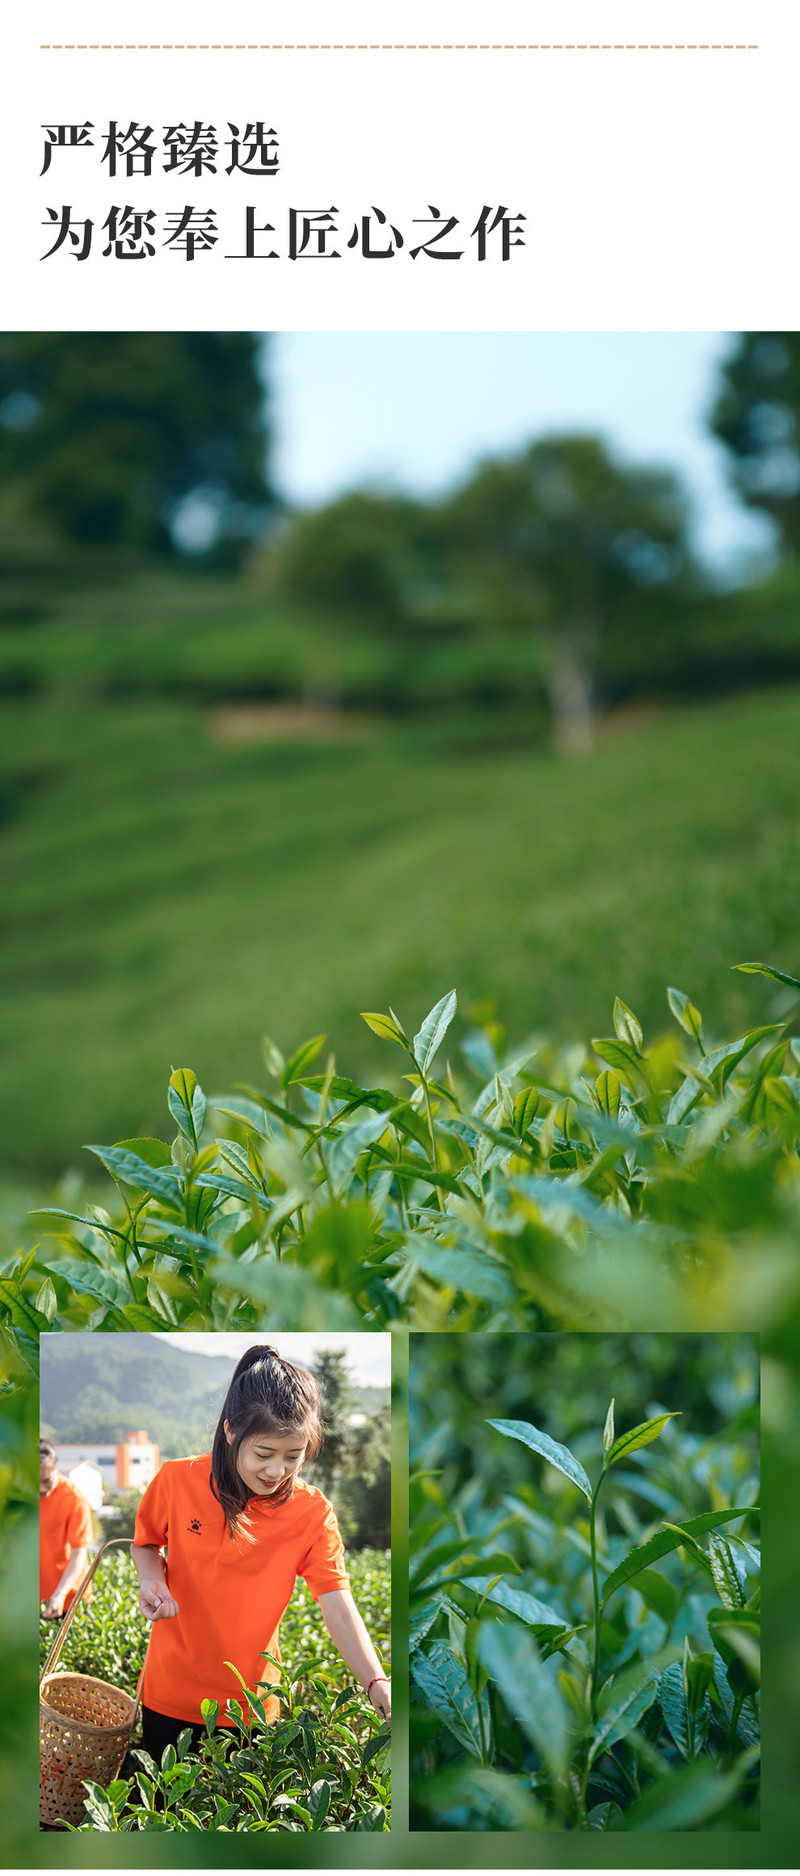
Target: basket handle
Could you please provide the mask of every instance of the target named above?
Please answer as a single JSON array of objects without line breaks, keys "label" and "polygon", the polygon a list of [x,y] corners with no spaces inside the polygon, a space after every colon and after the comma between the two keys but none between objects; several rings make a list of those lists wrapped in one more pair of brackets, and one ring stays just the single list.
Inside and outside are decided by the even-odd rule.
[{"label": "basket handle", "polygon": [[[100,1547],[80,1583],[73,1599],[60,1624],[40,1677],[40,1686],[55,1667],[61,1653],[70,1626],[80,1601],[89,1585],[102,1558],[111,1548],[124,1545],[130,1550],[132,1540],[127,1538],[109,1539]],[[136,1691],[136,1709],[134,1717],[134,1724],[137,1716],[152,1632],[151,1628]]]}]

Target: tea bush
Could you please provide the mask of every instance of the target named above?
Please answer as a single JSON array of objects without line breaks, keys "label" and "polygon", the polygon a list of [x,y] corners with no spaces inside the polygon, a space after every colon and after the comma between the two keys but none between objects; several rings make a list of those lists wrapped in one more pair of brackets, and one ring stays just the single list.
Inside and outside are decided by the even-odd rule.
[{"label": "tea bush", "polygon": [[176,1749],[167,1745],[159,1767],[145,1751],[133,1752],[139,1769],[104,1788],[87,1780],[87,1817],[75,1830],[316,1831],[383,1831],[389,1828],[390,1778],[388,1767],[389,1729],[370,1708],[367,1717],[359,1690],[349,1686],[336,1694],[324,1675],[314,1673],[307,1683],[316,1703],[308,1707],[287,1675],[283,1674],[277,1688],[281,1704],[280,1720],[269,1726],[260,1697],[242,1682],[243,1701],[231,1703],[234,1727],[217,1728],[218,1704],[204,1701],[205,1736],[192,1752],[190,1728],[183,1730]]},{"label": "tea bush", "polygon": [[[95,1676],[133,1690],[142,1666],[148,1631],[138,1608],[138,1579],[127,1551],[118,1551],[103,1559],[93,1579],[91,1600],[82,1599],[72,1620],[57,1668]],[[58,1622],[40,1617],[40,1669],[44,1663],[58,1631]]]},{"label": "tea bush", "polygon": [[800,1213],[800,1037],[794,1034],[800,980],[761,964],[738,967],[779,981],[784,1010],[725,1043],[706,1038],[702,1014],[683,991],[667,992],[675,1028],[647,1045],[636,1015],[617,998],[611,1035],[559,1050],[540,1038],[510,1051],[494,1024],[465,1034],[457,1074],[443,1049],[456,1008],[455,991],[442,998],[412,1035],[394,1014],[366,1013],[365,1022],[394,1051],[394,1085],[366,1088],[339,1072],[320,1035],[303,1043],[287,1061],[268,1038],[263,1046],[270,1084],[206,1097],[189,1069],[172,1074],[167,1100],[175,1137],[130,1139],[89,1149],[112,1179],[108,1206],[42,1208],[35,1216],[51,1244],[31,1250],[0,1278],[0,1301],[23,1361],[35,1364],[37,1334],[45,1329],[242,1329],[293,1324],[300,1329],[384,1327],[401,1319],[423,1329],[531,1328],[658,1321],[664,1327],[753,1322],[798,1284],[794,1246]]},{"label": "tea bush", "polygon": [[[713,1435],[698,1433],[679,1406],[617,1431],[614,1408],[573,1442],[585,1458],[529,1420],[491,1419],[473,1427],[485,1405],[471,1401],[446,1349],[439,1384],[428,1390],[441,1337],[425,1338],[426,1349],[412,1357],[412,1397],[417,1407],[416,1465],[433,1450],[444,1468],[415,1473],[411,1498],[412,1825],[424,1829],[642,1830],[757,1829],[760,1699],[757,1405],[750,1399]],[[536,1372],[541,1337],[480,1337],[500,1345],[498,1353],[470,1347],[467,1365],[486,1363],[497,1379],[515,1368],[519,1393],[528,1375],[529,1399],[545,1401],[549,1377]],[[575,1374],[594,1363],[597,1337],[577,1338]],[[507,1491],[504,1442],[515,1442],[511,1473],[516,1489]],[[642,1366],[640,1347],[622,1352],[629,1370]]]},{"label": "tea bush", "polygon": [[[188,1731],[177,1754],[168,1747],[160,1768],[136,1746],[134,1752],[136,1770],[104,1788],[92,1784],[84,1830],[177,1829],[384,1830],[390,1827],[389,1733],[358,1688],[342,1684],[347,1672],[304,1585],[299,1582],[280,1630],[284,1669],[280,1683],[281,1717],[273,1727],[265,1726],[258,1696],[249,1696],[255,1712],[247,1721],[248,1705],[242,1701],[232,1752],[229,1729],[220,1727],[210,1702],[206,1738],[199,1753],[191,1751]],[[137,1610],[138,1579],[126,1553],[102,1561],[94,1579],[95,1599],[80,1606],[68,1633],[58,1668],[95,1675],[134,1690],[150,1629]],[[355,1600],[384,1659],[390,1660],[390,1574],[388,1554],[365,1549],[347,1561]],[[42,1665],[55,1635],[54,1623],[41,1621],[40,1658]]]},{"label": "tea bush", "polygon": [[[353,721],[311,739],[220,743],[202,706],[170,696],[93,696],[91,669],[114,678],[107,661],[152,672],[163,658],[184,672],[206,637],[198,583],[192,577],[178,607],[151,587],[82,595],[60,624],[0,633],[14,664],[42,654],[42,694],[0,704],[0,861],[3,877],[0,966],[6,991],[0,1073],[0,1244],[13,1251],[21,1214],[63,1170],[81,1164],[81,1144],[161,1132],[162,1085],[169,1064],[191,1063],[207,1090],[256,1079],[261,1028],[274,1029],[283,1045],[324,1029],[335,1037],[338,1059],[365,1088],[383,1080],[379,1049],[358,1020],[358,1006],[420,1013],[454,982],[462,1005],[492,996],[516,1040],[533,1027],[563,1039],[599,1034],[614,989],[637,1011],[650,1037],[662,1023],[664,982],[687,987],[721,1037],[740,1034],[750,1019],[749,985],[720,966],[748,956],[794,959],[800,901],[800,772],[786,755],[800,741],[800,685],[611,723],[586,761],[571,765],[532,749],[532,710],[523,700],[501,717],[434,711],[390,724]],[[262,600],[245,620],[234,595],[216,605],[217,670],[230,673],[241,631],[263,659],[267,627]],[[281,634],[290,660],[301,636],[293,619]]]}]

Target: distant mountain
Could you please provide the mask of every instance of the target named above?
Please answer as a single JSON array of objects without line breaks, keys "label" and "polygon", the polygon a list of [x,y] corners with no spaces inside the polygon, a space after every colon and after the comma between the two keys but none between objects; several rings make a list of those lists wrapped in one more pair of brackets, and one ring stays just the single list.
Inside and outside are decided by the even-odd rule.
[{"label": "distant mountain", "polygon": [[[159,1446],[162,1458],[178,1457],[208,1449],[237,1358],[231,1354],[205,1355],[145,1333],[95,1334],[54,1333],[41,1336],[40,1414],[43,1435],[63,1441],[122,1440],[129,1430],[144,1429]],[[370,1416],[389,1403],[389,1389],[357,1388],[363,1411]]]}]

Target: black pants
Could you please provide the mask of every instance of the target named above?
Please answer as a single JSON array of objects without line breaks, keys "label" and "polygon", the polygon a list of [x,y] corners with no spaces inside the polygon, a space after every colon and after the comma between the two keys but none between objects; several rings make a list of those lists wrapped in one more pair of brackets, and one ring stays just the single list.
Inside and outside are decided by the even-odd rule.
[{"label": "black pants", "polygon": [[141,1710],[144,1748],[160,1768],[163,1753],[168,1744],[177,1747],[179,1735],[187,1726],[191,1726],[192,1737],[191,1750],[196,1751],[201,1740],[205,1735],[205,1726],[201,1723],[194,1724],[178,1718],[160,1713],[143,1704]]}]

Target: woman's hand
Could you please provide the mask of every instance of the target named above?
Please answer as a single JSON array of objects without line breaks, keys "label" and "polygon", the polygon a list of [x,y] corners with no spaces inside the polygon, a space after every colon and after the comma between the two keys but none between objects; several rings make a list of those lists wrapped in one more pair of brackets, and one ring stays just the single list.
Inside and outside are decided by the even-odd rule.
[{"label": "woman's hand", "polygon": [[389,1678],[383,1674],[381,1664],[349,1589],[322,1593],[319,1597],[319,1606],[327,1629],[339,1652],[365,1691],[375,1711],[389,1723],[391,1719],[391,1690]]},{"label": "woman's hand", "polygon": [[139,1607],[142,1614],[151,1622],[177,1616],[179,1612],[179,1607],[175,1599],[170,1595],[166,1584],[141,1583],[139,1595]]},{"label": "woman's hand", "polygon": [[180,1607],[170,1593],[166,1578],[164,1560],[159,1550],[154,1546],[139,1546],[134,1543],[131,1547],[131,1556],[139,1577],[139,1607],[143,1616],[151,1622],[177,1616]]},{"label": "woman's hand", "polygon": [[387,1677],[376,1678],[370,1689],[368,1697],[374,1709],[387,1723],[391,1725],[391,1682]]}]

